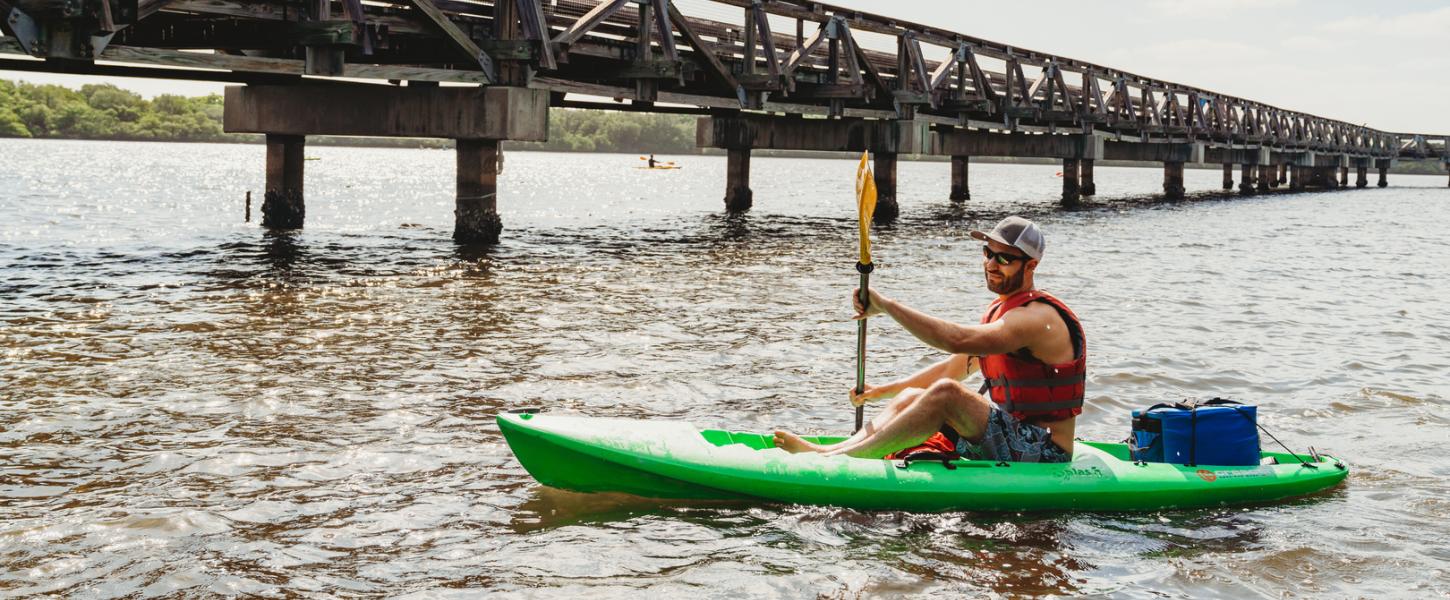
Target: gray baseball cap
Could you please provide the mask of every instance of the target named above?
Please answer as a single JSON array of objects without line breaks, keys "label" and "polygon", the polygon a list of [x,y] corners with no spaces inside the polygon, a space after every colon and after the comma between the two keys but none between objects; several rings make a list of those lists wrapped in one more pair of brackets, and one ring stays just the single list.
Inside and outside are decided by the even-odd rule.
[{"label": "gray baseball cap", "polygon": [[984,241],[990,240],[1019,249],[1028,256],[1034,259],[1041,259],[1045,246],[1045,239],[1039,227],[1033,221],[1017,216],[1009,216],[1000,221],[990,232],[974,231],[970,232],[971,237]]}]

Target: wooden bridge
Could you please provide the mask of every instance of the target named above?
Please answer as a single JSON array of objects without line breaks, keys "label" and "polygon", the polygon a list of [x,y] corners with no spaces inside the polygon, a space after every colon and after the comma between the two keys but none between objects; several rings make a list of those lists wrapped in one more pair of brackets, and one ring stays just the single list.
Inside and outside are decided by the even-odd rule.
[{"label": "wooden bridge", "polygon": [[699,114],[697,145],[727,150],[726,209],[750,208],[749,166],[752,149],[873,152],[880,198],[876,218],[894,219],[897,155],[923,154],[951,156],[951,201],[969,199],[968,166],[971,156],[1044,157],[1063,161],[1063,203],[1094,195],[1093,165],[1100,159],[1162,162],[1165,196],[1182,197],[1185,163],[1221,164],[1224,189],[1233,189],[1233,166],[1239,165],[1239,192],[1347,187],[1352,167],[1358,188],[1368,185],[1367,170],[1376,169],[1380,188],[1396,159],[1437,159],[1450,168],[1450,136],[1388,132],[942,29],[816,2],[796,0],[0,0],[0,69],[233,82],[225,94],[225,130],[267,134],[265,226],[301,227],[303,219],[303,148],[307,134],[434,137],[457,139],[456,240],[496,242],[501,228],[496,202],[496,168],[500,140],[545,140],[550,106]]}]

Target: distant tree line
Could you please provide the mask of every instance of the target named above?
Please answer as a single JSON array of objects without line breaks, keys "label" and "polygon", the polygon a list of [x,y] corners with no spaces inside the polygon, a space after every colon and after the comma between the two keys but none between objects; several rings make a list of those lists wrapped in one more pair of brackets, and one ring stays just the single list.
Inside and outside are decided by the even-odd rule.
[{"label": "distant tree line", "polygon": [[0,136],[9,137],[188,141],[230,141],[221,128],[222,99],[220,95],[193,97],[162,95],[151,100],[109,84],[87,84],[78,90],[56,85],[38,85],[0,80]]},{"label": "distant tree line", "polygon": [[[222,132],[223,98],[219,95],[192,97],[165,94],[149,100],[133,92],[108,84],[86,84],[78,89],[0,80],[0,137],[175,141],[186,142],[256,142],[260,136]],[[686,115],[555,109],[550,114],[550,141],[508,143],[509,148],[518,149],[585,152],[694,153],[694,117]],[[350,139],[309,135],[309,143],[441,147],[452,144],[444,140]]]}]

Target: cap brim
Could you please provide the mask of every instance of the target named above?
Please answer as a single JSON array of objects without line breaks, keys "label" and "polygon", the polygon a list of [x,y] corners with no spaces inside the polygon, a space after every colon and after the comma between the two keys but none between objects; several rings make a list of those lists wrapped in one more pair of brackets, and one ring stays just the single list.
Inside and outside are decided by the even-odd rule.
[{"label": "cap brim", "polygon": [[982,241],[992,241],[1017,249],[1030,258],[1040,260],[1041,256],[1033,256],[1032,253],[1025,249],[1008,242],[1001,237],[992,235],[991,233],[974,230],[968,233],[973,238]]},{"label": "cap brim", "polygon": [[1013,247],[1016,247],[998,236],[995,236],[990,233],[976,230],[968,232],[972,238],[982,241],[994,241],[1001,244]]}]

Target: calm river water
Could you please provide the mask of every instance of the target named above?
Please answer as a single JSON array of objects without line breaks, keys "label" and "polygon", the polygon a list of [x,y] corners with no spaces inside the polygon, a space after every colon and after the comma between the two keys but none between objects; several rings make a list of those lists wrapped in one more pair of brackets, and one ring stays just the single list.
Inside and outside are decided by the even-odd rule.
[{"label": "calm river water", "polygon": [[[700,426],[847,432],[856,328],[848,319],[855,244],[851,160],[756,159],[753,170],[756,209],[741,218],[722,215],[723,157],[681,157],[683,171],[638,171],[636,156],[509,153],[502,183],[503,244],[489,250],[462,251],[452,243],[452,151],[309,147],[306,230],[275,235],[243,222],[243,192],[262,188],[264,150],[258,146],[0,140],[0,501],[0,595],[90,597],[208,596],[595,597],[874,597],[898,595],[1200,597],[1442,597],[1450,592],[1450,318],[1445,299],[1450,293],[1450,194],[1443,177],[1391,177],[1392,188],[1240,198],[1217,194],[1218,171],[1188,172],[1189,201],[1158,202],[1159,170],[1098,168],[1099,198],[1078,210],[1058,209],[1054,166],[973,165],[972,201],[951,205],[946,163],[900,164],[901,222],[876,231],[874,285],[929,312],[971,322],[989,300],[969,231],[1016,212],[1040,220],[1050,241],[1038,284],[1066,299],[1083,318],[1091,345],[1088,404],[1077,431],[1085,439],[1125,438],[1129,410],[1161,401],[1225,396],[1260,405],[1261,420],[1296,450],[1310,445],[1346,458],[1353,470],[1344,487],[1284,505],[1142,514],[913,514],[780,505],[709,505],[562,492],[537,485],[514,460],[491,418],[521,404],[599,416],[689,420]],[[872,322],[869,378],[881,381],[937,358],[898,327]]]}]

